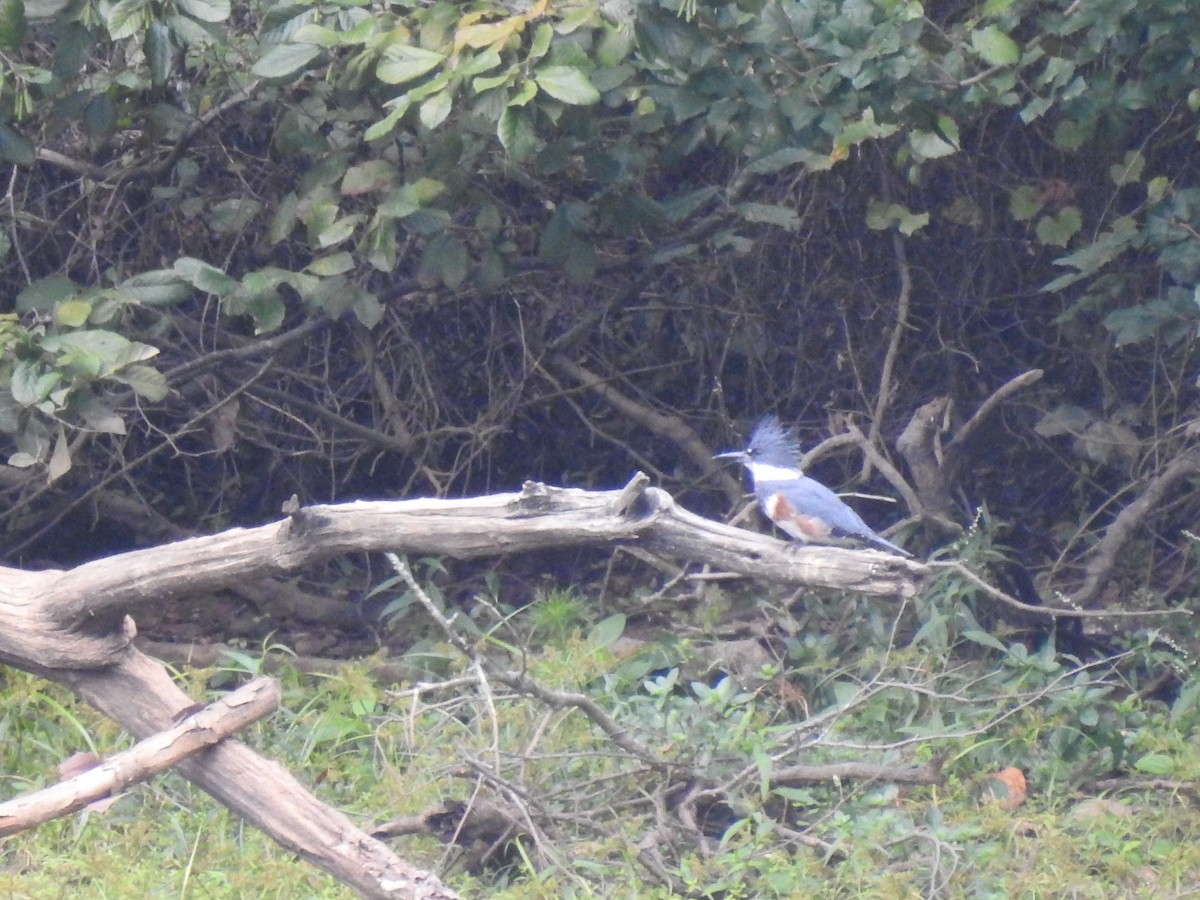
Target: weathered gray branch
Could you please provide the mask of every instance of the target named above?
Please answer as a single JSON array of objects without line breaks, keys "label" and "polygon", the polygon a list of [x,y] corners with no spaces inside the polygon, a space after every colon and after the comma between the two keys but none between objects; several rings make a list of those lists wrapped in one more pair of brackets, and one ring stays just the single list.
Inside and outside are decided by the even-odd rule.
[{"label": "weathered gray branch", "polygon": [[[266,759],[235,739],[226,739],[200,755],[179,761],[175,770],[284,846],[367,897],[412,900],[450,900],[458,896],[442,884],[438,878],[404,862],[385,845],[360,830],[341,812],[320,802],[284,766]],[[117,664],[103,670],[67,670],[45,673],[69,685],[86,701],[118,722],[135,737],[146,738],[174,725],[176,717],[193,705],[192,700],[176,685],[163,666],[131,647]]]},{"label": "weathered gray branch", "polygon": [[46,788],[0,803],[0,837],[19,832],[77,810],[148,778],[213,745],[244,727],[268,715],[278,708],[281,694],[278,683],[268,677],[259,677],[191,715],[178,725],[150,736],[130,749],[114,755],[86,771]]},{"label": "weathered gray branch", "polygon": [[64,571],[30,572],[0,568],[0,659],[21,667],[22,659],[47,668],[85,668],[109,665],[120,658],[135,632],[124,617],[145,603],[165,604],[255,576],[293,571],[304,565],[352,552],[391,550],[402,554],[470,557],[584,544],[635,543],[681,559],[701,561],[759,579],[880,595],[910,596],[925,570],[923,565],[880,552],[829,547],[801,547],[708,520],[679,508],[667,492],[648,487],[641,474],[622,491],[562,489],[529,482],[521,492],[466,499],[357,502],[303,508],[282,521],[254,528],[237,529],[108,557]]}]

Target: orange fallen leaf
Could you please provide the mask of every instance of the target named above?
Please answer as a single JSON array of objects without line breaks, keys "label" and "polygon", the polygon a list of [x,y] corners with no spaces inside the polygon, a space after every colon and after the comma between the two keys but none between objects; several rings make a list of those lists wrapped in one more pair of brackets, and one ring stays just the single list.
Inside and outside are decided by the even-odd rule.
[{"label": "orange fallen leaf", "polygon": [[1012,812],[1024,802],[1027,797],[1027,782],[1022,771],[1014,767],[1009,767],[990,777],[985,786],[985,796],[993,800],[1005,811]]}]

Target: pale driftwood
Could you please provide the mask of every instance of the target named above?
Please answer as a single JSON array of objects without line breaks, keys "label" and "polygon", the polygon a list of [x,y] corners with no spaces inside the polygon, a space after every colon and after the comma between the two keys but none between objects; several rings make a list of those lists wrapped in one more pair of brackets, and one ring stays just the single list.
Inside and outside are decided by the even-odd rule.
[{"label": "pale driftwood", "polygon": [[[226,739],[202,754],[182,760],[175,770],[290,850],[367,897],[413,900],[449,900],[458,896],[433,875],[405,863],[384,844],[357,828],[344,814],[320,802],[283,766],[265,759],[235,739]],[[192,705],[192,700],[180,690],[161,665],[130,646],[119,663],[104,670],[65,670],[51,674],[139,739],[170,727],[175,717]]]},{"label": "pale driftwood", "polygon": [[402,554],[472,557],[586,544],[639,544],[681,559],[705,562],[758,579],[879,595],[911,596],[926,567],[879,551],[796,545],[717,523],[680,509],[668,493],[647,486],[641,474],[620,492],[562,489],[529,482],[521,492],[454,500],[363,501],[303,508],[282,521],[254,528],[237,529],[104,558],[64,571],[26,572],[0,568],[0,659],[19,666],[24,659],[49,668],[103,667],[119,659],[134,633],[123,617],[145,603],[160,604],[217,589],[233,581],[267,573],[281,573],[349,552],[392,550]]},{"label": "pale driftwood", "polygon": [[0,803],[0,837],[28,829],[57,817],[68,814],[161,772],[190,756],[212,746],[245,726],[268,715],[278,707],[280,699],[279,684],[270,678],[260,676],[226,696],[189,716],[178,725],[152,735],[128,750],[118,753],[80,774],[43,789]]},{"label": "pale driftwood", "polygon": [[[636,544],[679,559],[708,563],[758,579],[900,597],[912,595],[926,570],[921,564],[875,551],[793,545],[707,520],[678,508],[668,493],[648,487],[648,479],[640,473],[623,490],[602,492],[552,488],[528,482],[521,492],[472,499],[363,502],[289,509],[287,519],[257,528],[238,529],[105,558],[65,571],[26,572],[0,568],[0,660],[64,683],[140,739],[164,730],[192,703],[173,683],[163,667],[131,646],[136,630],[129,613],[148,603],[165,604],[252,577],[278,574],[349,552],[389,550],[404,554],[471,557],[585,544]],[[413,867],[307,792],[284,768],[263,759],[236,740],[227,739],[203,754],[178,763],[179,772],[288,848],[368,897],[447,898],[455,895],[435,877]]]}]

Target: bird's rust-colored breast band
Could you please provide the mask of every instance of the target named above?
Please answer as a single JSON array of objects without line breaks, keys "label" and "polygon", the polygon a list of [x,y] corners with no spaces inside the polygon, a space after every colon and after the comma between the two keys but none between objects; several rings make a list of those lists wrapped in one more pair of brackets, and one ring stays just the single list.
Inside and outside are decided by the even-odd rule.
[{"label": "bird's rust-colored breast band", "polygon": [[764,504],[764,510],[772,521],[785,531],[799,539],[822,538],[829,536],[832,529],[827,523],[816,517],[800,514],[781,492],[775,492],[768,496]]}]

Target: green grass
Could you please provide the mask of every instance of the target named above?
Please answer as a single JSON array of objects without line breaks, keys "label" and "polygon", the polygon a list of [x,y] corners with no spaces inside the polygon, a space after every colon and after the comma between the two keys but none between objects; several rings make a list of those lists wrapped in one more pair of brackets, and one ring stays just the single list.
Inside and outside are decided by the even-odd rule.
[{"label": "green grass", "polygon": [[[319,796],[365,826],[420,812],[446,799],[523,797],[543,819],[543,845],[528,840],[501,868],[446,870],[446,879],[468,898],[671,897],[637,858],[659,821],[674,822],[653,850],[678,887],[738,897],[1162,897],[1192,889],[1200,880],[1200,812],[1189,789],[1200,770],[1195,738],[1197,689],[1189,682],[1172,706],[1135,698],[1127,672],[1081,668],[1045,650],[973,653],[919,646],[886,650],[866,638],[871,627],[891,633],[886,618],[858,615],[859,632],[838,637],[861,648],[849,657],[820,629],[795,644],[775,668],[741,685],[698,678],[684,643],[648,654],[656,667],[668,651],[683,668],[655,677],[634,659],[615,659],[606,649],[621,629],[617,618],[587,628],[570,602],[552,599],[563,608],[535,608],[490,648],[501,660],[518,631],[552,633],[554,639],[524,656],[526,671],[550,689],[587,692],[648,749],[724,785],[741,810],[705,848],[672,817],[670,779],[621,753],[578,711],[551,708],[493,683],[400,696],[373,682],[364,663],[318,679],[284,670],[284,708],[243,735],[251,745],[292,769]],[[134,787],[106,812],[74,814],[0,842],[0,897],[348,898],[355,895],[284,851],[175,775]],[[82,749],[108,755],[129,745],[118,729],[55,685],[9,670],[0,688],[0,797],[11,797],[53,782],[57,762]],[[888,765],[917,765],[937,753],[945,758],[945,782],[938,787],[841,782],[771,790],[761,778],[780,764],[865,758]],[[799,740],[805,721],[848,705],[821,739],[884,744],[930,734],[897,750],[851,751]],[[1007,766],[1019,767],[1029,779],[1029,798],[1007,812],[983,790],[989,776]],[[456,856],[431,836],[397,839],[396,852],[418,866],[439,871]],[[1103,795],[1092,787],[1096,777],[1114,775],[1157,777],[1181,786]],[[1047,692],[980,734],[935,738],[990,722],[1009,694]],[[798,845],[775,829],[785,798],[789,827],[827,843],[830,853]],[[181,677],[196,698],[235,672],[191,671]],[[896,684],[865,697],[855,692],[873,679]]]}]

